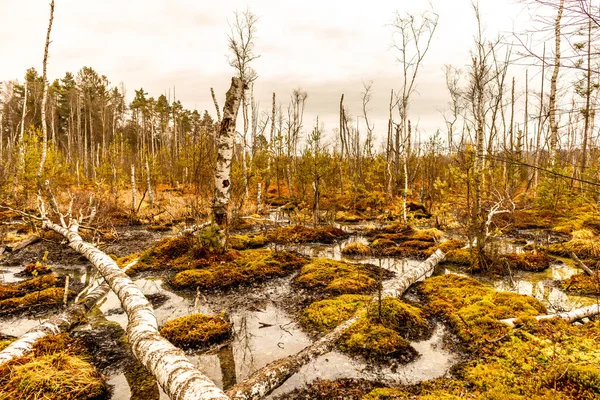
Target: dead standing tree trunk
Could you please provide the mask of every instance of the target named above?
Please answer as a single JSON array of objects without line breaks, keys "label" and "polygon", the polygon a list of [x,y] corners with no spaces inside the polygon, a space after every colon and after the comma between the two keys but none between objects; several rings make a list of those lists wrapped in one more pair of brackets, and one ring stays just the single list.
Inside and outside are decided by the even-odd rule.
[{"label": "dead standing tree trunk", "polygon": [[231,80],[231,85],[226,95],[226,100],[223,111],[223,118],[220,127],[217,142],[218,153],[215,177],[214,194],[212,208],[212,216],[213,222],[226,232],[227,228],[227,214],[230,197],[231,185],[231,169],[234,146],[234,140],[237,116],[244,90],[244,85],[242,79],[235,77]]},{"label": "dead standing tree trunk", "polygon": [[41,110],[42,136],[42,143],[41,158],[37,175],[38,179],[42,177],[44,167],[47,155],[47,147],[48,133],[46,117],[46,110],[48,93],[47,74],[47,65],[48,51],[50,40],[50,35],[53,21],[54,9],[54,0],[52,0],[50,4],[50,14],[45,46],[43,61],[43,92]]},{"label": "dead standing tree trunk", "polygon": [[555,165],[557,156],[558,134],[558,126],[556,114],[557,81],[560,67],[561,51],[561,23],[564,7],[564,0],[560,0],[558,11],[555,23],[555,59],[553,72],[551,77],[550,86],[549,108],[550,130],[550,159],[553,166]]}]

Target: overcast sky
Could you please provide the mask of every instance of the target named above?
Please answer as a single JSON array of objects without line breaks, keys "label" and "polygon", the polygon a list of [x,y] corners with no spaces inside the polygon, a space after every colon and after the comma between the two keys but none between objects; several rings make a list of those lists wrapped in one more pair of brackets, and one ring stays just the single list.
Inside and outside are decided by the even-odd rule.
[{"label": "overcast sky", "polygon": [[[261,57],[253,64],[259,76],[255,86],[255,95],[264,109],[270,108],[271,93],[276,92],[279,100],[286,104],[293,89],[300,88],[308,92],[305,121],[308,130],[318,114],[328,132],[337,126],[340,94],[344,93],[350,114],[361,114],[360,95],[363,81],[373,81],[373,97],[370,107],[377,137],[385,134],[390,89],[399,87],[400,68],[395,60],[396,54],[390,47],[392,39],[391,23],[396,12],[417,12],[429,8],[427,0],[365,1],[357,2],[327,0],[277,1],[117,0],[55,0],[55,17],[51,38],[48,80],[62,77],[66,71],[76,72],[83,66],[90,66],[107,77],[114,86],[124,82],[130,100],[134,90],[142,87],[154,98],[175,86],[177,97],[188,108],[206,109],[214,115],[210,86],[215,87],[221,107],[233,72],[227,61],[227,32],[234,11],[248,8],[260,18],[257,28],[256,51]],[[445,107],[448,100],[442,68],[445,63],[464,68],[469,62],[469,53],[476,27],[470,0],[432,0],[433,7],[439,15],[439,25],[417,80],[418,91],[411,106],[411,118],[427,135],[445,126],[439,112]],[[49,0],[0,0],[0,38],[0,80],[22,79],[25,70],[32,65],[41,72],[44,41],[49,9]],[[512,0],[480,0],[482,18],[489,38],[523,29],[530,17]]]}]

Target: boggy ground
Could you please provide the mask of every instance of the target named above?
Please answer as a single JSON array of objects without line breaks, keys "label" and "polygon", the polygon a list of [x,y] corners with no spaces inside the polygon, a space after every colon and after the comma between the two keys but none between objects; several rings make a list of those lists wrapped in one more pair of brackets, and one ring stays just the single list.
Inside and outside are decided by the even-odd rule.
[{"label": "boggy ground", "polygon": [[[419,285],[408,300],[388,299],[372,302],[380,283],[391,277],[390,273],[368,265],[324,259],[309,259],[293,252],[272,250],[266,247],[270,242],[286,243],[338,241],[348,236],[348,231],[335,228],[286,227],[275,231],[232,235],[232,251],[220,252],[212,250],[210,234],[201,239],[185,236],[159,239],[164,233],[149,232],[139,228],[131,230],[132,244],[124,244],[128,229],[124,229],[112,243],[106,238],[101,246],[123,264],[139,256],[140,261],[130,273],[134,278],[160,276],[170,288],[190,296],[198,289],[207,298],[206,303],[214,306],[213,294],[222,293],[218,299],[241,305],[247,301],[249,293],[263,290],[272,282],[294,288],[278,304],[295,318],[310,337],[322,335],[356,312],[363,313],[361,318],[341,339],[336,348],[351,356],[376,362],[408,362],[416,356],[410,341],[429,337],[433,320],[442,320],[461,341],[460,347],[467,352],[451,377],[437,379],[410,386],[388,388],[380,381],[348,380],[317,382],[313,386],[290,393],[282,398],[352,398],[369,400],[413,397],[418,398],[594,398],[598,396],[598,321],[577,326],[556,322],[535,323],[530,317],[545,312],[544,305],[531,297],[499,292],[470,278],[447,275],[431,278]],[[445,235],[438,230],[409,228],[393,225],[366,230],[367,243],[344,252],[357,258],[389,256],[423,258],[439,247],[447,252],[450,262],[464,265],[464,272],[469,273],[469,251],[461,249],[466,243],[457,239],[443,241]],[[108,373],[116,365],[132,367],[121,327],[113,322],[93,318],[89,322],[93,330],[78,329],[72,335],[88,345],[90,357],[82,359],[102,373]],[[538,243],[537,248],[523,253],[503,254],[494,275],[506,274],[506,263],[513,270],[535,271],[546,268],[553,261],[546,254],[566,255],[546,243]],[[13,265],[24,266],[38,260],[43,251],[49,251],[48,261],[82,263],[70,250],[61,250],[56,238],[46,237],[43,241],[9,257]],[[207,346],[228,342],[230,333],[227,314],[198,318],[203,323],[210,322],[211,329],[199,329],[199,336],[207,339]],[[132,393],[144,393],[145,399],[156,398],[159,391],[152,379],[139,372],[128,378]],[[562,241],[585,240],[593,241],[598,232],[589,233],[560,233]],[[584,250],[572,247],[593,269],[594,247],[588,242]],[[510,330],[497,320],[514,316],[522,318],[518,329]],[[33,279],[55,275],[40,271]],[[173,322],[176,335],[183,330]],[[207,332],[216,332],[216,336],[208,337]],[[106,341],[120,343],[117,348]],[[140,388],[136,381],[148,383]],[[20,292],[16,286],[9,291]],[[185,341],[178,345],[189,347]]]}]

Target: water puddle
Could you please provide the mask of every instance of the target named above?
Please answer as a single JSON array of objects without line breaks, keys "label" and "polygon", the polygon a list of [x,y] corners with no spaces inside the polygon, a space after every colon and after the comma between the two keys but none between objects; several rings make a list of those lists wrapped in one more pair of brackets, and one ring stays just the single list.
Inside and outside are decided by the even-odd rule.
[{"label": "water puddle", "polygon": [[443,338],[449,333],[443,325],[437,324],[432,335],[428,340],[411,343],[419,354],[418,358],[407,364],[394,367],[370,364],[360,359],[356,359],[336,351],[324,354],[303,367],[300,371],[289,379],[268,398],[272,398],[313,382],[317,378],[325,380],[333,380],[341,378],[358,378],[374,380],[390,385],[411,384],[444,376],[459,358],[457,354],[448,349]]}]

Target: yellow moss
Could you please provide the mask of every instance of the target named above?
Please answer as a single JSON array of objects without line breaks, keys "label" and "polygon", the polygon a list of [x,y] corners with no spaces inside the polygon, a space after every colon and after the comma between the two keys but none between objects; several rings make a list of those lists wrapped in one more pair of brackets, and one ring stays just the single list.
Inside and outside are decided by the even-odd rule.
[{"label": "yellow moss", "polygon": [[261,235],[234,235],[229,238],[229,244],[233,249],[240,250],[256,248],[265,246],[268,242],[267,238]]},{"label": "yellow moss", "polygon": [[362,216],[354,213],[343,211],[338,211],[336,214],[335,219],[336,221],[347,222],[357,222],[361,221],[365,219],[366,218]]},{"label": "yellow moss", "polygon": [[31,279],[14,284],[4,285],[0,285],[0,300],[15,297],[23,296],[34,291],[38,291],[52,287],[56,285],[58,281],[57,275],[43,275]]},{"label": "yellow moss", "polygon": [[391,247],[395,246],[397,244],[391,240],[383,238],[378,238],[380,239],[376,239],[371,243],[371,247],[375,249],[379,249]]},{"label": "yellow moss", "polygon": [[461,265],[471,265],[472,256],[471,255],[471,250],[467,248],[468,249],[462,248],[451,250],[446,253],[446,257],[444,262],[452,264]]},{"label": "yellow moss", "polygon": [[352,264],[344,262],[327,259],[315,259],[302,268],[296,282],[302,287],[310,289],[321,289],[332,294],[356,294],[365,293],[375,289],[377,284],[375,273],[364,265],[358,264]]},{"label": "yellow moss", "polygon": [[401,337],[399,333],[380,324],[374,323],[369,318],[361,318],[349,328],[344,333],[338,344],[341,350],[351,353],[361,355],[367,358],[377,358],[395,357],[405,362],[411,360],[416,356],[416,352],[406,340]]},{"label": "yellow moss", "polygon": [[564,256],[569,256],[570,251],[574,253],[580,258],[600,258],[600,240],[596,239],[573,239],[564,243],[552,244],[547,248],[549,253]]},{"label": "yellow moss", "polygon": [[528,296],[505,292],[497,292],[491,288],[482,284],[474,279],[452,274],[448,274],[427,279],[417,288],[428,300],[427,309],[432,313],[442,315],[448,319],[458,336],[473,346],[477,346],[489,340],[493,340],[505,334],[508,330],[508,326],[498,321],[505,318],[533,316],[546,313],[545,307],[536,299]]},{"label": "yellow moss", "polygon": [[375,302],[371,304],[368,311],[367,318],[374,323],[378,322],[387,328],[392,329],[407,339],[414,340],[423,338],[430,334],[430,330],[429,325],[423,317],[421,309],[405,303],[397,298],[388,297],[381,300],[381,304]]},{"label": "yellow moss", "polygon": [[462,240],[458,239],[451,239],[443,242],[438,245],[438,248],[446,254],[451,251],[463,248],[466,244],[466,242]]},{"label": "yellow moss", "polygon": [[25,399],[70,400],[99,398],[107,393],[107,389],[103,377],[92,365],[83,359],[63,352],[59,352],[39,357],[23,357],[12,361],[0,367],[0,400]]},{"label": "yellow moss", "polygon": [[62,352],[72,355],[83,355],[87,353],[82,342],[72,337],[67,333],[62,333],[57,335],[48,335],[39,340],[34,343],[32,348],[34,356],[38,357],[52,354]]},{"label": "yellow moss", "polygon": [[341,295],[341,296],[316,302],[307,307],[302,313],[300,317],[300,323],[305,328],[321,332],[326,332],[334,328],[342,322],[348,319],[360,308],[370,301],[370,296],[358,295]]},{"label": "yellow moss", "polygon": [[38,292],[30,293],[22,297],[11,298],[0,301],[0,310],[4,313],[11,313],[19,310],[51,306],[55,306],[62,303],[64,295],[64,288],[49,288]]},{"label": "yellow moss", "polygon": [[595,234],[591,230],[587,229],[578,229],[580,230],[573,231],[572,234],[573,239],[590,239],[594,238]]},{"label": "yellow moss", "polygon": [[403,400],[408,398],[411,396],[403,390],[395,388],[377,388],[370,392],[361,399],[364,400]]},{"label": "yellow moss", "polygon": [[172,277],[170,281],[172,285],[178,288],[198,288],[202,289],[225,288],[245,283],[260,282],[270,278],[285,276],[300,268],[306,263],[305,259],[293,253],[282,251],[274,251],[266,249],[248,250],[237,253],[232,261],[214,264],[202,269],[185,270]]},{"label": "yellow moss", "polygon": [[369,255],[373,252],[369,246],[359,242],[355,242],[347,245],[346,245],[342,251],[342,254],[352,256],[364,256]]},{"label": "yellow moss", "polygon": [[595,295],[600,294],[600,272],[597,272],[595,276],[590,276],[586,274],[578,274],[574,275],[567,279],[563,280],[559,282],[559,286],[564,290],[568,292],[575,293],[583,295]]},{"label": "yellow moss", "polygon": [[435,228],[431,228],[427,229],[415,230],[412,236],[412,240],[431,241],[438,241],[442,239],[444,235],[443,232]]},{"label": "yellow moss", "polygon": [[160,330],[160,334],[177,346],[184,348],[199,348],[206,347],[212,344],[218,343],[231,337],[232,333],[232,325],[223,319],[218,317],[209,316],[202,314],[194,314],[171,320],[165,323]]},{"label": "yellow moss", "polygon": [[47,274],[51,272],[52,271],[50,267],[39,262],[35,262],[37,263],[28,264],[24,269],[24,270],[19,273],[20,276],[28,276],[35,277]]},{"label": "yellow moss", "polygon": [[281,227],[268,232],[267,237],[270,241],[281,243],[305,243],[309,242],[332,243],[337,240],[345,238],[349,236],[349,234],[341,229],[331,226],[312,228],[300,225],[285,227]]},{"label": "yellow moss", "polygon": [[[513,270],[533,271],[538,272],[547,269],[550,265],[552,259],[545,253],[541,252],[525,252],[521,253],[512,253],[504,256],[502,261],[506,261]],[[499,265],[499,268],[503,268],[505,265]]]}]

